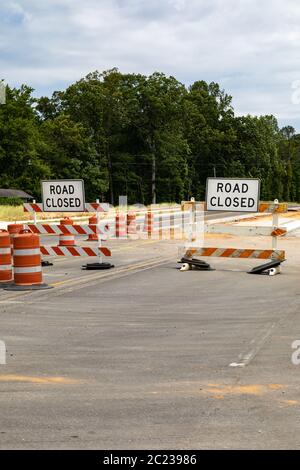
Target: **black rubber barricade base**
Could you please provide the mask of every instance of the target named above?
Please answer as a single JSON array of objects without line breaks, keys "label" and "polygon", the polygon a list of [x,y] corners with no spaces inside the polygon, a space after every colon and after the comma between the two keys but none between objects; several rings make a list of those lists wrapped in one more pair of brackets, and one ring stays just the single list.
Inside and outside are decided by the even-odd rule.
[{"label": "black rubber barricade base", "polygon": [[41,265],[43,267],[53,266],[53,263],[50,262],[45,260],[42,260]]},{"label": "black rubber barricade base", "polygon": [[206,271],[215,271],[209,264],[204,261],[198,259],[192,258],[193,259],[183,257],[179,262],[179,263],[184,264],[188,264],[193,267],[197,270]]},{"label": "black rubber barricade base", "polygon": [[0,288],[5,288],[10,286],[14,284],[14,281],[13,280],[11,281],[0,282]]},{"label": "black rubber barricade base", "polygon": [[99,263],[89,263],[85,265],[82,266],[82,269],[85,270],[104,270],[112,268],[115,266],[109,263],[101,263],[97,262]]},{"label": "black rubber barricade base", "polygon": [[10,291],[25,291],[42,290],[51,289],[54,287],[47,284],[28,285],[17,285],[13,284],[5,288],[5,290]]},{"label": "black rubber barricade base", "polygon": [[268,274],[268,271],[273,268],[280,266],[283,261],[279,260],[275,260],[253,268],[251,271],[248,271],[248,274]]}]

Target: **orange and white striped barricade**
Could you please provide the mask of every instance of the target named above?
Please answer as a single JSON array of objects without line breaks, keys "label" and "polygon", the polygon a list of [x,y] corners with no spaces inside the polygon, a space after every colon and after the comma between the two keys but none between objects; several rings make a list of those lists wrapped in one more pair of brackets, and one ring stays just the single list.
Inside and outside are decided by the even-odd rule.
[{"label": "orange and white striped barricade", "polygon": [[191,269],[194,267],[199,270],[205,270],[203,271],[212,270],[209,264],[197,258],[198,257],[216,257],[221,258],[244,259],[270,260],[271,261],[253,269],[248,273],[255,274],[260,274],[266,271],[268,274],[273,275],[279,273],[278,268],[285,259],[285,250],[271,250],[226,248],[212,247],[192,248],[192,247],[185,250],[184,256],[182,257],[180,262],[183,263],[181,270],[186,271]]},{"label": "orange and white striped barricade", "polygon": [[265,274],[274,275],[280,273],[280,265],[285,259],[285,251],[277,249],[277,243],[278,237],[285,235],[288,231],[284,228],[279,227],[279,214],[287,212],[288,208],[287,203],[279,203],[277,199],[271,203],[260,203],[259,207],[259,211],[265,213],[272,213],[272,226],[269,227],[233,226],[224,225],[220,224],[206,225],[204,229],[205,233],[221,233],[239,236],[243,236],[264,235],[272,237],[272,249],[255,249],[233,248],[207,247],[198,247],[194,245],[186,246],[180,262],[183,263],[181,270],[185,271],[195,267],[198,269],[207,270],[208,263],[203,262],[206,266],[201,267],[202,261],[195,257],[212,257],[242,259],[248,259],[269,260],[269,262],[256,267],[249,271],[250,274]]},{"label": "orange and white striped barricade", "polygon": [[[53,225],[37,223],[33,224],[28,224],[28,226],[33,233],[40,234],[60,234],[60,241],[58,247],[42,247],[41,251],[44,256],[98,256],[99,263],[92,263],[83,268],[90,269],[106,269],[114,267],[111,263],[102,263],[102,256],[111,256],[111,252],[106,248],[101,246],[102,239],[107,239],[107,225],[101,225],[100,218],[100,214],[108,212],[110,207],[108,203],[101,203],[97,200],[93,203],[85,203],[85,212],[92,213],[96,213],[96,225],[90,224],[85,226],[81,225],[75,225],[71,219],[67,218],[61,220],[60,225]],[[94,251],[88,247],[76,247],[74,235],[84,235],[82,234],[95,235],[94,240],[98,239],[98,248]],[[24,203],[24,212],[31,212],[35,213],[44,212],[42,203],[36,203]],[[126,232],[126,224],[125,226],[125,234]]]},{"label": "orange and white striped barricade", "polygon": [[63,224],[52,224],[54,225],[39,223],[35,225],[30,223],[31,224],[25,224],[25,227],[33,233],[40,235],[74,235],[72,236],[81,235],[85,235],[96,234],[100,231],[102,235],[104,228],[94,225],[79,225],[75,224],[71,225]]},{"label": "orange and white striped barricade", "polygon": [[[33,233],[38,234],[58,235],[62,234],[67,235],[72,235],[97,234],[99,238],[98,241],[98,247],[93,248],[89,247],[71,246],[58,245],[58,246],[41,246],[41,252],[43,256],[62,256],[77,257],[86,256],[91,257],[96,255],[99,259],[99,263],[93,263],[85,269],[107,269],[114,266],[109,263],[102,263],[102,256],[111,257],[111,251],[107,248],[101,245],[102,238],[106,237],[104,230],[106,230],[105,226],[102,227],[98,225],[57,225],[39,224],[36,225],[32,224],[27,224],[28,229]],[[100,263],[104,266],[99,266]]]},{"label": "orange and white striped barricade", "polygon": [[188,258],[193,258],[194,256],[211,257],[229,258],[242,259],[261,259],[266,260],[268,259],[276,261],[285,261],[285,250],[269,250],[234,248],[227,248],[205,247],[200,248],[189,248],[184,255]]},{"label": "orange and white striped barricade", "polygon": [[[85,210],[84,212],[94,213],[94,212],[98,213],[99,212],[108,212],[109,210],[109,205],[110,204],[106,203],[94,202],[96,203],[85,203]],[[42,203],[25,203],[23,204],[24,212],[28,212],[33,213],[35,212],[40,213],[44,212]]]},{"label": "orange and white striped barricade", "polygon": [[259,207],[259,212],[262,213],[267,213],[280,214],[288,212],[288,205],[287,203],[283,203],[279,202],[277,199],[272,202],[260,202]]},{"label": "orange and white striped barricade", "polygon": [[[58,246],[76,246],[75,240],[75,236],[74,235],[69,233],[70,234],[60,234],[59,237],[59,242]],[[68,217],[63,218],[65,219],[60,220],[60,225],[63,225],[72,226],[74,223],[72,219]]]},{"label": "orange and white striped barricade", "polygon": [[11,249],[13,252],[13,238],[24,229],[24,224],[19,224],[16,223],[12,224],[8,224],[7,227],[8,232],[9,232],[11,244]]},{"label": "orange and white striped barricade", "polygon": [[52,287],[44,283],[43,282],[41,260],[40,241],[38,236],[27,230],[24,230],[16,235],[13,240],[13,254],[14,276],[14,284],[6,288],[6,290],[32,290],[47,289]]},{"label": "orange and white striped barricade", "polygon": [[90,247],[78,247],[46,246],[42,246],[41,251],[42,255],[47,256],[54,256],[79,257],[97,257],[99,261],[92,263],[88,263],[81,268],[88,270],[100,270],[109,269],[115,266],[110,263],[104,262],[103,263],[102,256],[111,257],[111,252],[108,248],[100,246],[94,248]]},{"label": "orange and white striped barricade", "polygon": [[111,252],[108,248],[104,247],[81,247],[77,246],[73,247],[65,246],[41,246],[40,250],[42,255],[47,256],[55,256],[78,257],[99,257],[99,252],[103,255],[107,257],[111,257]]},{"label": "orange and white striped barricade", "polygon": [[0,285],[5,285],[9,284],[13,281],[12,266],[12,258],[11,245],[10,236],[7,230],[0,230]]}]

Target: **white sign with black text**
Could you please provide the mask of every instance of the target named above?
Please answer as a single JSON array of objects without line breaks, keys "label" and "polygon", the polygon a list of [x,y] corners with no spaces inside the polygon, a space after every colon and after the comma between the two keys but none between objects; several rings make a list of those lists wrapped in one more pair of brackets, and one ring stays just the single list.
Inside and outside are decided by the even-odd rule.
[{"label": "white sign with black text", "polygon": [[206,207],[207,211],[219,211],[242,212],[257,212],[259,207],[260,187],[260,179],[241,179],[219,178],[208,178],[206,188]]},{"label": "white sign with black text", "polygon": [[84,180],[54,180],[52,181],[42,181],[42,192],[43,212],[81,212],[85,211],[85,205]]}]

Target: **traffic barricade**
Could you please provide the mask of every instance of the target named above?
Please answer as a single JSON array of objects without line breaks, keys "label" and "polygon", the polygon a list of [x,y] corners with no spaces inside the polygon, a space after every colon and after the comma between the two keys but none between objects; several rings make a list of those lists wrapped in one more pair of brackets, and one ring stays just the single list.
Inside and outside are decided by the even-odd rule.
[{"label": "traffic barricade", "polygon": [[202,246],[197,246],[193,243],[187,243],[183,249],[179,247],[180,261],[183,265],[181,270],[186,271],[193,268],[200,270],[207,271],[208,264],[201,261],[198,257],[208,258],[215,257],[220,258],[245,259],[270,260],[269,261],[254,268],[248,273],[253,274],[268,274],[272,275],[280,273],[280,269],[281,263],[285,261],[285,250],[279,250],[277,244],[278,238],[286,234],[286,229],[279,227],[279,214],[287,212],[288,208],[287,203],[280,203],[276,200],[273,202],[266,202],[260,203],[258,209],[260,213],[272,213],[272,227],[234,226],[228,226],[220,224],[210,225],[205,225],[204,230],[205,233],[223,233],[238,236],[245,235],[254,236],[259,234],[263,234],[271,237],[271,249],[242,248],[234,247]]}]

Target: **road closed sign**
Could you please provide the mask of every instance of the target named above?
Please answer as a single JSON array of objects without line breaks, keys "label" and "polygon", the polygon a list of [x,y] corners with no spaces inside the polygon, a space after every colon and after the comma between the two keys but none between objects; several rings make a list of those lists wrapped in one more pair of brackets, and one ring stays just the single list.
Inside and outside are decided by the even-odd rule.
[{"label": "road closed sign", "polygon": [[85,211],[85,205],[84,180],[54,180],[52,181],[42,181],[42,192],[43,212],[81,212]]},{"label": "road closed sign", "polygon": [[260,187],[260,179],[241,179],[219,178],[207,178],[206,195],[206,209],[209,211],[220,211],[243,212],[257,212],[259,207]]}]

